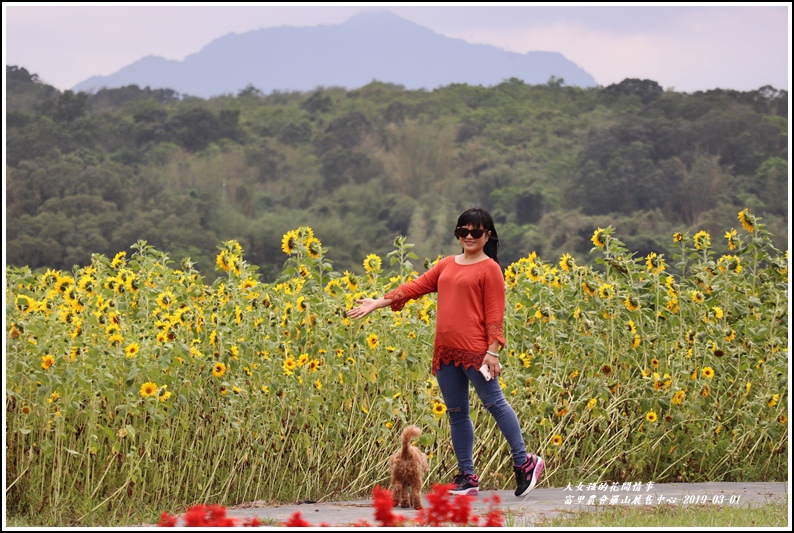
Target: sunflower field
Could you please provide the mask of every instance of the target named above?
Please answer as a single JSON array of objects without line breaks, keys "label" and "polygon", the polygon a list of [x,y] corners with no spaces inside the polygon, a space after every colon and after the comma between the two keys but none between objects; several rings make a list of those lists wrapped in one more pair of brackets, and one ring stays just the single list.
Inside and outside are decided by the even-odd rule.
[{"label": "sunflower field", "polygon": [[[40,525],[97,525],[155,523],[160,513],[202,503],[285,502],[368,496],[375,485],[389,485],[387,458],[398,446],[402,426],[416,423],[423,431],[416,444],[429,455],[431,467],[426,483],[448,482],[457,471],[443,401],[430,370],[435,314],[434,294],[411,302],[399,313],[385,309],[355,321],[345,315],[358,298],[381,295],[418,275],[412,245],[399,236],[385,259],[372,253],[363,260],[364,274],[336,273],[313,229],[303,226],[285,234],[281,245],[287,257],[280,279],[263,284],[236,240],[220,244],[215,266],[223,275],[207,286],[188,258],[179,264],[142,241],[111,259],[95,254],[89,266],[34,274],[27,268],[6,268],[6,513]],[[598,268],[579,266],[568,253],[550,263],[532,253],[505,268],[507,302],[501,386],[518,415],[530,453],[542,453],[548,466],[540,485],[553,487],[582,482],[668,482],[785,480],[788,470],[788,253],[775,249],[761,219],[745,209],[724,236],[732,255],[714,256],[709,233],[672,235],[672,253],[633,257],[611,227],[597,229],[591,238]],[[472,416],[476,429],[475,464],[485,490],[514,487],[509,450],[493,420],[472,391]]]}]

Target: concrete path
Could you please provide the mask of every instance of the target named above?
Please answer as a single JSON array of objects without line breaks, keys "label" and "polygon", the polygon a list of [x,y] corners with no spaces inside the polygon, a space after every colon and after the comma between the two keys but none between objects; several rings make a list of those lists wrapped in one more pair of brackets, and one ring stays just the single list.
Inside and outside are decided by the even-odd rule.
[{"label": "concrete path", "polygon": [[[712,483],[641,483],[568,486],[559,488],[537,488],[524,498],[516,498],[511,491],[481,491],[472,504],[472,514],[479,516],[487,514],[493,494],[498,494],[501,501],[499,507],[511,520],[511,525],[515,527],[533,526],[541,519],[563,514],[595,510],[615,505],[642,506],[673,505],[677,506],[696,505],[739,505],[743,507],[777,500],[790,503],[788,482],[767,482],[733,483],[716,482]],[[296,513],[300,513],[301,518],[313,526],[319,527],[325,525],[340,527],[352,526],[361,520],[365,520],[373,526],[377,526],[371,500],[322,502],[285,505],[266,505],[262,502],[254,502],[227,509],[227,516],[242,519],[256,517],[266,526],[280,526]],[[396,508],[392,511],[409,519],[416,518],[418,510]],[[428,504],[426,497],[424,503],[427,508]]]}]

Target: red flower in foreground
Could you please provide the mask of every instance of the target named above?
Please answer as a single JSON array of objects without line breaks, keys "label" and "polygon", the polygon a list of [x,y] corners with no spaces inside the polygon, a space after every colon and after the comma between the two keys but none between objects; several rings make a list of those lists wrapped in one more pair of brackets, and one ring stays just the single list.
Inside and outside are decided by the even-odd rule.
[{"label": "red flower in foreground", "polygon": [[290,517],[288,521],[283,524],[287,527],[311,527],[311,524],[303,519],[299,510]]},{"label": "red flower in foreground", "polygon": [[447,522],[452,520],[453,514],[449,491],[453,489],[455,485],[447,484],[436,484],[433,488],[432,492],[427,494],[427,499],[430,504],[429,509],[420,511],[417,518],[418,525],[440,526]]},{"label": "red flower in foreground", "polygon": [[175,527],[177,522],[177,517],[170,515],[165,511],[160,515],[160,520],[158,524],[159,527]]},{"label": "red flower in foreground", "polygon": [[188,527],[232,527],[236,525],[236,520],[226,516],[226,508],[215,505],[209,506],[198,505],[190,508],[185,514],[185,525]]},{"label": "red flower in foreground", "polygon": [[392,512],[394,506],[394,502],[392,494],[389,490],[383,489],[379,486],[376,486],[373,491],[373,496],[375,511],[375,519],[380,522],[381,526],[388,527],[393,527],[399,525],[407,519],[403,516]]},{"label": "red flower in foreground", "polygon": [[[482,518],[484,527],[504,527],[504,517],[499,507],[501,500],[498,494],[494,493],[490,499],[488,515],[480,517],[472,515],[472,506],[473,496],[461,495],[450,498],[450,490],[455,486],[436,484],[426,498],[430,504],[428,508],[419,510],[416,520],[410,521],[403,515],[393,513],[394,502],[391,492],[377,485],[373,491],[373,505],[375,509],[375,517],[382,527],[391,527],[414,524],[420,526],[443,526],[452,524],[460,526],[479,526]],[[236,527],[238,521],[226,515],[226,509],[217,505],[208,506],[196,505],[187,510],[184,516],[184,526],[189,527]],[[282,525],[288,527],[313,527],[310,523],[303,519],[300,512],[296,512]],[[173,527],[177,525],[178,517],[162,512],[159,523],[159,527]],[[256,517],[243,519],[242,526],[255,527],[262,525]],[[374,525],[362,518],[352,525],[354,527],[373,527]],[[328,523],[321,523],[322,527],[329,527]],[[489,502],[487,497],[484,502]]]},{"label": "red flower in foreground", "polygon": [[451,522],[463,526],[469,525],[470,521],[472,525],[476,525],[478,520],[477,516],[471,516],[471,503],[475,497],[467,495],[459,495],[454,498],[455,505],[452,506],[450,518]]},{"label": "red flower in foreground", "polygon": [[499,507],[501,500],[498,494],[494,493],[491,499],[491,502],[489,506],[489,512],[485,517],[486,521],[483,525],[486,527],[502,527],[504,524],[504,518],[502,512]]},{"label": "red flower in foreground", "polygon": [[[188,509],[184,516],[184,526],[189,527],[236,527],[238,521],[226,515],[226,508],[216,505],[209,506],[201,505],[197,505]],[[175,527],[179,517],[170,515],[166,512],[162,512],[158,526],[163,527]],[[257,527],[262,525],[257,517],[251,517],[243,520],[242,526],[247,527]]]}]

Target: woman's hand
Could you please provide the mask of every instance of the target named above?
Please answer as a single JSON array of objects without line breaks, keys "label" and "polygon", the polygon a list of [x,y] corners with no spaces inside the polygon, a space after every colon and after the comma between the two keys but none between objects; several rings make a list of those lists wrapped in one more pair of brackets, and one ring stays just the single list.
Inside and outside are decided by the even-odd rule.
[{"label": "woman's hand", "polygon": [[360,305],[351,309],[347,312],[347,316],[351,318],[362,318],[378,308],[382,307],[381,303],[381,299],[364,298],[355,302]]},{"label": "woman's hand", "polygon": [[502,371],[502,367],[500,363],[498,358],[493,356],[489,354],[486,354],[483,360],[484,364],[488,365],[491,375],[493,379],[497,378],[501,375]]}]

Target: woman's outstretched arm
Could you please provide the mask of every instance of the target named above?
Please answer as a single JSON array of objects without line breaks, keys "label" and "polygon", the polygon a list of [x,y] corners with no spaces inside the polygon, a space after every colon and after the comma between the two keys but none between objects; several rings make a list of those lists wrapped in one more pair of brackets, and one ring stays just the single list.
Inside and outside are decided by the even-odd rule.
[{"label": "woman's outstretched arm", "polygon": [[348,311],[347,316],[351,318],[362,318],[377,309],[389,306],[393,301],[384,297],[377,298],[379,299],[365,298],[355,302],[359,305],[353,308]]}]

